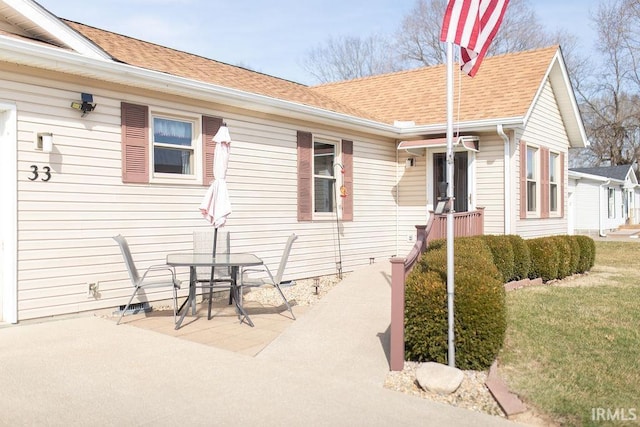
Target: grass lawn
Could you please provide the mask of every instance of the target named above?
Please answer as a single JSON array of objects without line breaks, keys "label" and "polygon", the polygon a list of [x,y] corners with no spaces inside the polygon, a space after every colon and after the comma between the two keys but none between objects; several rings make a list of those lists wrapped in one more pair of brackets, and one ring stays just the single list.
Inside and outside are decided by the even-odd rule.
[{"label": "grass lawn", "polygon": [[561,425],[579,426],[588,425],[640,425],[640,242],[632,241],[619,242],[596,241],[596,264],[589,274],[543,286],[526,288],[507,293],[508,326],[504,348],[499,357],[500,373],[513,391],[529,406]]}]

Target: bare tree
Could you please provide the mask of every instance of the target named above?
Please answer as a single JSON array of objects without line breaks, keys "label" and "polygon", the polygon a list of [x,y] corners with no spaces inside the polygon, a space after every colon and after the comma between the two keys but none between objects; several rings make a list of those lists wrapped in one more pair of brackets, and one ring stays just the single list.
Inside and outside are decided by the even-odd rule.
[{"label": "bare tree", "polygon": [[587,153],[581,153],[596,166],[606,162],[612,165],[632,164],[640,154],[640,81],[638,71],[638,55],[640,51],[640,0],[614,0],[601,3],[596,13],[592,18],[597,25],[598,37],[597,49],[602,60],[594,66],[591,78],[583,78],[574,87],[581,100],[581,110],[590,145]]},{"label": "bare tree", "polygon": [[[404,18],[392,39],[377,34],[366,38],[356,37],[329,38],[324,44],[311,50],[300,65],[319,82],[325,82],[350,79],[399,70],[417,66],[428,66],[444,63],[446,59],[446,46],[440,40],[440,33],[447,0],[416,0],[415,6]],[[563,32],[552,34],[546,31],[528,0],[510,0],[503,22],[490,48],[488,55],[514,52],[561,43],[566,46],[565,55],[570,54],[575,43],[575,37]]]},{"label": "bare tree", "polygon": [[[404,19],[396,36],[398,48],[404,58],[411,63],[428,66],[443,63],[446,58],[446,46],[440,42],[440,34],[442,21],[447,4],[447,0],[417,0],[415,6]],[[541,47],[545,47],[559,42],[558,37],[567,37],[563,32],[553,35],[546,31],[528,0],[510,0],[509,4],[499,31],[489,48],[488,56],[499,54],[515,52]]]},{"label": "bare tree", "polygon": [[399,61],[393,54],[394,50],[391,46],[391,42],[384,36],[376,34],[365,38],[354,36],[348,36],[335,38],[330,37],[324,45],[311,49],[303,61],[301,66],[319,82],[324,83],[334,81],[353,79],[373,75],[397,71],[403,69]]}]

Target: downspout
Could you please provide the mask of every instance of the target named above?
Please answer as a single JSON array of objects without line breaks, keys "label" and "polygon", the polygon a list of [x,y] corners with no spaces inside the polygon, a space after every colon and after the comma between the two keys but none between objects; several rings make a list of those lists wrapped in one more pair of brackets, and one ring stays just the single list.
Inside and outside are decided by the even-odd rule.
[{"label": "downspout", "polygon": [[600,185],[599,198],[599,207],[598,211],[599,221],[599,236],[602,237],[607,237],[606,233],[604,233],[603,228],[603,221],[602,202],[601,204],[602,197],[602,193],[603,193],[602,189],[610,184],[610,180],[607,180],[607,181]]},{"label": "downspout", "polygon": [[400,219],[400,198],[400,178],[399,153],[397,147],[399,141],[397,140],[395,141],[396,147],[396,163],[395,167],[396,175],[396,217],[395,248],[395,256],[399,256],[399,252],[400,244],[399,240],[400,224],[399,225]]},{"label": "downspout", "polygon": [[510,160],[510,143],[509,136],[504,131],[502,124],[497,124],[497,133],[504,141],[504,234],[506,235],[511,234],[511,190],[510,179],[511,175]]}]

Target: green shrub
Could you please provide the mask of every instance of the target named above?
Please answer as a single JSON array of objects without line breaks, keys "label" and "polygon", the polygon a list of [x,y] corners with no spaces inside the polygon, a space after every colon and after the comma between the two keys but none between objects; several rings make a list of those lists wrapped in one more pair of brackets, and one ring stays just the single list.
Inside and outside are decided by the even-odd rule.
[{"label": "green shrub", "polygon": [[502,275],[503,284],[509,282],[512,278],[514,274],[514,252],[510,240],[507,236],[495,235],[483,235],[483,239],[486,243],[491,251],[494,263]]},{"label": "green shrub", "polygon": [[569,244],[571,248],[570,274],[574,274],[578,273],[578,268],[580,260],[580,245],[575,235],[567,235],[566,237]]},{"label": "green shrub", "polygon": [[514,256],[514,272],[512,280],[519,280],[527,278],[529,275],[529,271],[531,267],[531,260],[529,248],[525,240],[520,235],[506,235],[510,240]]},{"label": "green shrub", "polygon": [[571,274],[571,246],[566,238],[562,235],[548,237],[555,243],[558,255],[558,270],[556,278],[559,279],[563,279]]},{"label": "green shrub", "polygon": [[592,238],[588,237],[588,245],[590,249],[590,255],[589,259],[588,270],[591,270],[595,264],[596,252],[596,247],[595,242]]},{"label": "green shrub", "polygon": [[[455,238],[454,243],[454,269],[455,281],[454,314],[455,319],[454,328],[456,351],[456,366],[462,369],[487,369],[494,360],[503,343],[506,327],[505,294],[502,275],[493,263],[493,257],[489,248],[481,237]],[[447,363],[448,351],[448,321],[446,279],[447,264],[446,245],[441,245],[427,251],[409,275],[406,282],[405,323],[405,355],[408,360]]]},{"label": "green shrub", "polygon": [[405,325],[404,330],[405,338],[405,357],[409,360],[429,360],[443,362],[447,353],[448,331],[447,297],[446,284],[440,274],[434,271],[417,272],[414,268],[407,278],[405,289]]},{"label": "green shrub", "polygon": [[577,273],[583,273],[589,270],[593,267],[593,263],[595,258],[595,243],[592,238],[582,235],[576,235],[575,237],[580,247],[580,259],[578,264]]},{"label": "green shrub", "polygon": [[531,262],[531,267],[529,273],[529,278],[534,279],[540,277],[544,282],[557,278],[559,266],[559,256],[558,251],[553,239],[548,237],[540,237],[526,240],[530,252]]},{"label": "green shrub", "polygon": [[[454,275],[458,270],[469,269],[479,272],[481,271],[490,276],[502,280],[502,276],[493,262],[493,255],[482,235],[473,237],[459,237],[454,239]],[[420,261],[420,265],[429,270],[439,272],[443,278],[446,278],[447,272],[447,251],[446,240],[444,245],[433,246],[428,248]]]}]

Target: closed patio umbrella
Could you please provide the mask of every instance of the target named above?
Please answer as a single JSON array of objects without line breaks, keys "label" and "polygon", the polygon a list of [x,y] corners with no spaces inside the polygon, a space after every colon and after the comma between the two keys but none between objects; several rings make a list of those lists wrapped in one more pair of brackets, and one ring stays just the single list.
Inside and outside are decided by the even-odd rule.
[{"label": "closed patio umbrella", "polygon": [[200,205],[200,210],[203,216],[208,222],[214,226],[213,254],[216,254],[217,236],[218,228],[224,226],[227,218],[232,212],[226,180],[227,168],[229,157],[231,138],[226,124],[223,123],[216,134],[213,139],[215,143],[213,169],[214,179],[207,191]]}]

